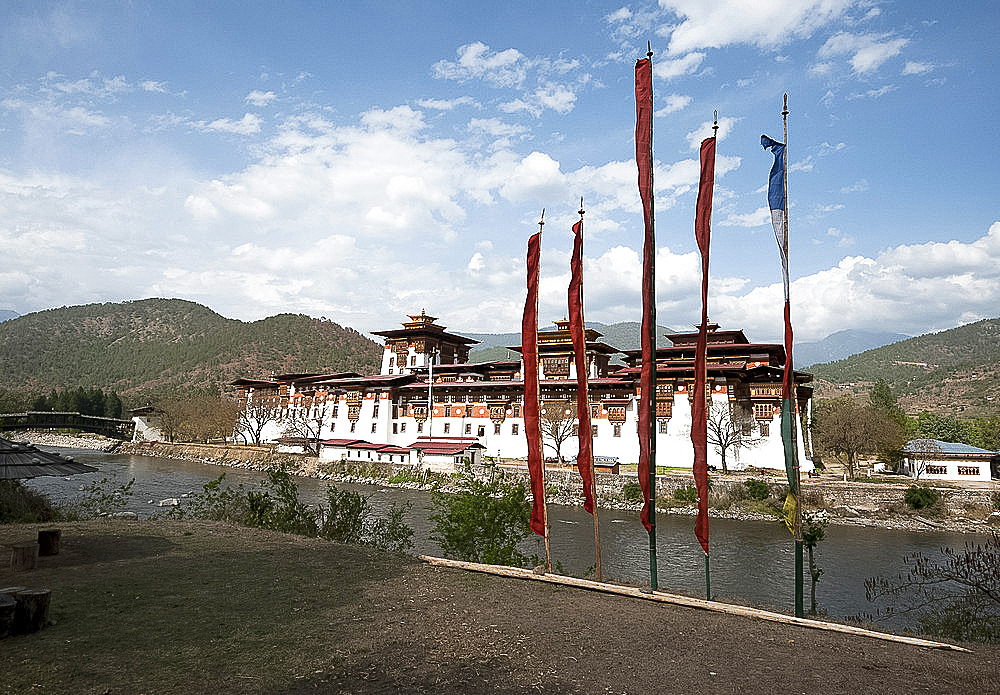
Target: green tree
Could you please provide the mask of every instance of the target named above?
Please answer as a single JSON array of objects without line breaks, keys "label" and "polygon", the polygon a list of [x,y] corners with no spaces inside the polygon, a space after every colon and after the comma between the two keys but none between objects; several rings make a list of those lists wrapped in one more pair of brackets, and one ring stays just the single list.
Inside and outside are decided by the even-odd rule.
[{"label": "green tree", "polygon": [[468,476],[459,480],[457,493],[449,494],[436,490],[431,493],[432,513],[428,518],[435,524],[431,538],[440,544],[445,557],[473,562],[511,566],[524,566],[529,559],[517,550],[518,544],[530,535],[530,506],[526,498],[526,489],[523,482],[505,483],[500,477],[487,481]]},{"label": "green tree", "polygon": [[813,434],[817,449],[822,453],[828,453],[840,459],[845,463],[849,477],[854,478],[858,462],[861,457],[879,454],[901,448],[905,441],[905,431],[884,413],[869,405],[862,405],[849,396],[817,402],[813,424]]},{"label": "green tree", "polygon": [[803,517],[803,525],[802,538],[804,547],[808,550],[809,571],[811,580],[810,607],[809,613],[814,616],[817,614],[816,591],[816,586],[823,570],[816,565],[814,551],[817,544],[825,539],[825,530],[829,522],[826,518],[822,517],[815,513],[805,513]]}]

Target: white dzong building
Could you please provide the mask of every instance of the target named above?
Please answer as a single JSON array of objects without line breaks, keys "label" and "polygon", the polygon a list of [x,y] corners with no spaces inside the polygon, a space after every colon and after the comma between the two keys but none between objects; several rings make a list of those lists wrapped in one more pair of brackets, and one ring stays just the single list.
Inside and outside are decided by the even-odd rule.
[{"label": "white dzong building", "polygon": [[[265,426],[262,439],[301,447],[301,434],[288,436],[291,421],[310,417],[323,426],[309,435],[326,442],[326,457],[355,457],[375,461],[424,462],[424,454],[434,448],[438,469],[450,454],[454,463],[475,462],[483,455],[519,460],[527,456],[523,417],[523,369],[521,360],[469,363],[469,348],[477,341],[448,332],[422,311],[397,329],[375,332],[385,339],[380,374],[367,376],[354,373],[278,375],[267,379],[240,379],[235,382],[243,409],[250,403],[266,401],[276,404],[279,417]],[[708,336],[707,376],[712,405],[725,409],[744,431],[743,447],[725,452],[728,468],[785,468],[779,421],[784,348],[778,344],[751,344],[741,330],[721,331],[711,324]],[[585,337],[595,456],[630,464],[638,463],[637,406],[641,351],[622,351],[599,341],[601,333],[587,328]],[[690,435],[696,332],[666,335],[673,345],[657,349],[656,444],[658,466],[690,467],[694,458]],[[545,401],[576,402],[576,379],[568,321],[556,321],[555,330],[538,331],[541,398]],[[803,472],[813,469],[802,442],[812,391],[810,374],[796,371],[799,461]],[[562,457],[570,458],[576,454],[577,439],[571,438],[562,445]],[[720,466],[720,454],[709,445],[709,466]],[[555,453],[546,446],[547,457]]]}]

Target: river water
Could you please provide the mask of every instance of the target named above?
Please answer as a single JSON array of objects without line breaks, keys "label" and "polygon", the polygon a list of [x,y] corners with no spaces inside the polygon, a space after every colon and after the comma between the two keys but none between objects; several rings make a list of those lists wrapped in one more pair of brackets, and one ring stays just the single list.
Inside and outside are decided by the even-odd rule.
[{"label": "river water", "polygon": [[[903,555],[919,551],[936,557],[943,546],[961,547],[975,537],[952,533],[890,531],[832,524],[816,550],[817,564],[824,571],[817,588],[817,603],[831,618],[840,619],[875,612],[864,596],[864,579],[877,575],[894,576],[904,571]],[[784,524],[711,519],[710,535],[712,599],[736,600],[790,614],[794,612],[794,547]],[[106,477],[122,483],[135,479],[128,509],[145,518],[164,513],[170,508],[157,506],[160,500],[200,493],[203,485],[225,472],[227,484],[254,486],[263,476],[258,472],[199,463],[130,455],[111,455],[100,452],[62,449],[76,459],[98,467],[100,472],[63,478],[51,477],[35,478],[27,483],[61,503],[81,498],[81,487]],[[705,597],[705,559],[693,531],[694,516],[659,514],[656,520],[659,589],[700,597]],[[649,584],[649,543],[636,512],[599,509],[603,578],[639,585]],[[549,505],[550,543],[553,564],[561,562],[563,573],[582,575],[595,564],[593,520],[582,508]],[[377,512],[392,503],[412,505],[404,520],[415,530],[413,553],[441,555],[440,546],[431,539],[430,494],[424,491],[337,483],[339,487],[358,490],[367,495]],[[318,503],[324,501],[327,482],[309,478],[295,478],[302,501]],[[529,541],[521,552],[545,556],[541,541]],[[809,604],[808,566],[805,583],[806,609]],[[901,627],[897,622],[885,626]]]}]

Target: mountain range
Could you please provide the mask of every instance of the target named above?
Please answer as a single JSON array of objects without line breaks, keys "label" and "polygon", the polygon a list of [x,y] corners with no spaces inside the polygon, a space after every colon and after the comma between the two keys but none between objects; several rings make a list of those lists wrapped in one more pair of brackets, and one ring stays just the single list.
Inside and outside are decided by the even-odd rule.
[{"label": "mountain range", "polygon": [[[299,314],[283,314],[252,322],[228,319],[197,303],[178,299],[147,299],[132,302],[95,304],[46,310],[12,318],[0,323],[0,390],[38,393],[60,388],[94,387],[118,391],[129,408],[166,394],[189,391],[218,391],[240,376],[258,378],[280,373],[377,372],[382,352],[381,344],[350,328]],[[945,331],[911,338],[891,333],[842,331],[814,343],[795,344],[796,368],[814,373],[817,398],[850,394],[864,397],[876,379],[885,379],[907,412],[932,411],[964,417],[1000,414],[1000,319],[990,319]],[[521,344],[520,333],[462,334],[479,341],[469,358],[477,362],[518,358],[505,348]],[[602,334],[601,340],[619,349],[638,349],[640,325],[634,321],[614,324],[587,324]],[[674,331],[660,325],[658,345],[669,344],[663,336]]]},{"label": "mountain range", "polygon": [[911,415],[925,410],[965,418],[1000,414],[1000,318],[983,320],[948,330],[907,339],[860,353],[847,358],[824,364],[813,365],[807,370],[814,374],[817,397],[831,397],[847,394],[865,396],[876,379],[884,379],[892,389],[904,410]]},{"label": "mountain range", "polygon": [[46,392],[58,388],[96,387],[117,391],[128,407],[157,395],[196,390],[216,392],[238,377],[263,377],[276,373],[355,371],[366,374],[378,369],[383,347],[356,331],[326,320],[291,314],[282,314],[250,323],[223,317],[200,304],[178,299],[148,299],[130,302],[97,304],[52,309],[29,314],[0,323],[0,387],[25,392]]}]

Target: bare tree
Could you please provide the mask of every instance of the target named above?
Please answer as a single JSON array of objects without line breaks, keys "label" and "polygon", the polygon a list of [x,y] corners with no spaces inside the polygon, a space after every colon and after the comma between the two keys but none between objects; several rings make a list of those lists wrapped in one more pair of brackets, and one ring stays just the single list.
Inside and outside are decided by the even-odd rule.
[{"label": "bare tree", "polygon": [[321,447],[321,435],[323,426],[328,410],[328,404],[325,398],[321,399],[312,394],[302,399],[301,406],[295,410],[289,409],[289,413],[285,420],[283,435],[287,437],[298,437],[302,439],[306,448],[314,455],[319,456]]},{"label": "bare tree", "polygon": [[247,445],[260,446],[263,431],[268,424],[279,420],[281,413],[280,405],[276,398],[255,398],[252,393],[244,405],[237,412],[234,430],[237,435],[243,438]]},{"label": "bare tree", "polygon": [[756,428],[756,423],[752,415],[744,409],[737,406],[732,407],[727,403],[719,403],[713,401],[709,407],[707,422],[707,440],[721,457],[721,464],[723,473],[728,473],[727,462],[727,453],[731,450],[737,456],[740,449],[756,446],[761,440],[755,436]]},{"label": "bare tree", "polygon": [[562,461],[561,449],[564,443],[573,436],[576,422],[576,405],[570,401],[561,400],[557,401],[546,401],[541,404],[540,425],[543,443],[553,449],[560,462]]},{"label": "bare tree", "polygon": [[237,415],[238,406],[235,401],[210,394],[202,394],[185,397],[175,398],[160,404],[159,408],[162,425],[161,429],[169,441],[177,440],[203,442],[226,437],[231,430],[232,424]]},{"label": "bare tree", "polygon": [[961,640],[1000,644],[1000,536],[994,531],[984,543],[967,541],[964,548],[942,547],[940,553],[926,554],[920,550],[903,557],[906,571],[893,577],[875,577],[865,581],[866,596],[869,601],[885,600],[885,608],[880,612],[888,616],[912,614],[916,616],[921,632]]}]

